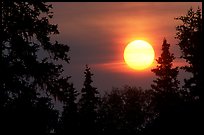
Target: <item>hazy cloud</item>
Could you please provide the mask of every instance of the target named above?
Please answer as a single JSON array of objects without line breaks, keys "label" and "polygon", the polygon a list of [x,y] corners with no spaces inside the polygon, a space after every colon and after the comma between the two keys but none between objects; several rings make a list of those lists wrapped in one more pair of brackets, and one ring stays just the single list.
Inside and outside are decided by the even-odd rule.
[{"label": "hazy cloud", "polygon": [[[60,35],[56,36],[55,38],[63,43],[68,44],[70,47],[71,64],[66,67],[66,73],[73,76],[72,78],[74,83],[80,88],[79,85],[82,85],[83,78],[83,71],[85,67],[85,63],[91,65],[95,74],[95,84],[102,89],[106,88],[110,88],[110,86],[124,84],[129,84],[144,85],[145,82],[148,86],[152,82],[153,74],[149,71],[144,73],[132,72],[128,70],[124,73],[123,50],[126,44],[132,40],[138,38],[144,38],[151,43],[154,48],[156,53],[156,57],[160,56],[162,41],[165,36],[167,40],[171,45],[171,49],[175,54],[179,56],[179,48],[175,45],[177,42],[174,38],[176,32],[175,28],[179,23],[174,18],[185,14],[190,7],[196,8],[200,6],[202,10],[202,2],[143,2],[78,2],[52,2],[53,6],[54,17],[51,23],[56,23],[59,27]],[[114,84],[110,83],[112,78],[114,80]],[[108,75],[109,80],[104,80]],[[103,79],[104,84],[100,83]],[[120,72],[122,68],[123,72]]]}]

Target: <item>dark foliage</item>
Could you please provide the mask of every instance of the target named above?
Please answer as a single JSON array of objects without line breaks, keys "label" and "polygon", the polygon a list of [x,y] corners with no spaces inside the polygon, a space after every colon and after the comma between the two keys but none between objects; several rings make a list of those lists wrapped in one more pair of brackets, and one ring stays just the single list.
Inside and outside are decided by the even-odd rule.
[{"label": "dark foliage", "polygon": [[201,10],[198,6],[198,8],[195,12],[192,8],[190,8],[185,16],[181,16],[175,19],[183,22],[182,23],[182,24],[176,27],[177,32],[175,37],[179,40],[178,44],[182,53],[181,58],[185,59],[189,66],[185,66],[181,68],[185,70],[185,71],[192,74],[192,77],[188,79],[185,79],[185,84],[182,88],[187,92],[187,96],[186,103],[184,108],[185,112],[183,114],[188,117],[186,117],[187,123],[183,122],[182,125],[189,128],[185,129],[186,133],[190,132],[194,134],[199,134],[203,133],[201,124],[204,119],[203,114],[203,109],[204,84],[204,76],[203,71],[204,67],[203,65],[202,46],[203,42],[202,33],[202,15]]},{"label": "dark foliage", "polygon": [[[1,43],[0,52],[1,57],[0,62],[1,67],[0,72],[0,133],[9,134],[48,134],[52,133],[63,134],[86,134],[105,135],[109,134],[118,135],[128,135],[181,134],[202,134],[202,128],[200,123],[203,122],[202,102],[203,98],[203,70],[201,50],[202,20],[201,10],[198,8],[195,13],[192,8],[188,11],[187,15],[176,18],[176,20],[181,20],[183,24],[176,27],[177,33],[175,38],[179,39],[179,44],[182,54],[181,58],[185,59],[189,65],[181,68],[193,75],[190,79],[185,79],[185,84],[183,88],[179,88],[178,73],[178,67],[173,67],[174,56],[169,50],[170,46],[165,38],[163,41],[161,56],[156,60],[158,64],[152,71],[157,77],[153,82],[151,90],[144,90],[141,88],[126,86],[120,89],[115,87],[101,98],[97,88],[92,86],[92,74],[89,67],[86,64],[84,85],[79,94],[73,84],[68,82],[70,77],[63,76],[63,65],[58,63],[64,62],[69,63],[69,59],[68,55],[69,47],[56,41],[52,44],[51,39],[51,35],[58,34],[57,25],[50,24],[49,20],[53,17],[51,10],[53,5],[48,5],[44,2],[34,1],[25,2],[15,1],[6,1],[4,0],[0,2],[2,16],[0,30],[1,34],[0,39]],[[53,98],[63,102],[63,109],[61,115],[54,107]],[[80,98],[77,97],[81,94]]]},{"label": "dark foliage", "polygon": [[148,119],[152,117],[152,114],[146,110],[151,110],[147,107],[149,107],[148,103],[149,99],[149,93],[147,96],[147,91],[145,91],[140,88],[134,87],[126,86],[121,89],[115,88],[114,87],[110,93],[106,93],[102,99],[102,103],[99,110],[99,117],[98,121],[100,126],[100,134],[104,135],[109,134],[129,135],[136,134],[141,134],[144,127],[148,122]]},{"label": "dark foliage", "polygon": [[69,62],[68,52],[70,48],[66,45],[60,44],[57,42],[51,44],[50,35],[59,33],[57,29],[57,25],[50,24],[48,20],[52,18],[52,12],[49,12],[52,6],[39,1],[19,2],[21,1],[1,1],[1,11],[2,15],[1,24],[1,52],[0,87],[0,125],[5,125],[0,128],[3,133],[10,134],[6,132],[25,133],[48,133],[54,130],[54,126],[58,118],[58,114],[54,108],[50,99],[49,94],[61,100],[63,96],[62,85],[64,78],[60,77],[63,71],[61,64],[55,64],[55,62],[60,60]]},{"label": "dark foliage", "polygon": [[80,124],[81,132],[87,134],[96,134],[96,127],[97,111],[99,100],[99,94],[96,88],[92,86],[92,78],[93,74],[91,73],[90,69],[86,64],[86,68],[84,74],[85,74],[85,78],[84,85],[81,91],[81,97],[79,103],[79,108],[80,120]]},{"label": "dark foliage", "polygon": [[204,75],[203,68],[204,70],[203,64],[202,57],[203,59],[202,52],[202,45],[203,43],[201,39],[202,39],[202,16],[201,9],[199,8],[195,11],[191,8],[190,8],[185,16],[182,16],[174,19],[181,21],[182,21],[182,24],[176,27],[177,32],[176,34],[176,38],[180,40],[178,44],[182,53],[181,58],[185,59],[186,61],[189,65],[187,66],[181,67],[187,72],[192,73],[193,76],[189,79],[185,79],[185,84],[184,89],[186,89],[193,97],[195,99],[203,98],[203,92],[204,86],[203,88],[204,80]]},{"label": "dark foliage", "polygon": [[182,100],[180,94],[179,88],[178,86],[179,82],[177,79],[178,71],[178,67],[173,67],[173,61],[175,58],[173,54],[169,52],[169,50],[170,44],[168,44],[166,39],[163,40],[162,48],[162,52],[160,57],[156,60],[158,64],[156,68],[152,69],[152,73],[153,71],[157,77],[153,82],[155,83],[151,85],[153,94],[151,105],[152,106],[154,107],[155,118],[150,125],[147,126],[145,130],[148,132],[145,134],[174,134],[178,132],[179,126],[176,122],[177,120],[178,122],[180,118],[178,116],[180,113],[179,107],[182,105]]},{"label": "dark foliage", "polygon": [[67,134],[71,132],[72,133],[77,133],[79,121],[79,116],[78,112],[76,98],[77,100],[78,93],[73,86],[74,85],[67,82],[65,82],[64,87],[64,91],[65,99],[63,100],[64,102],[63,110],[62,115],[60,119],[57,131],[58,134]]},{"label": "dark foliage", "polygon": [[155,83],[151,85],[151,86],[154,91],[159,94],[160,93],[173,93],[178,91],[179,87],[178,88],[179,81],[177,79],[178,71],[178,67],[173,68],[173,61],[175,58],[173,54],[169,52],[169,50],[170,44],[168,44],[166,39],[164,39],[162,46],[162,53],[160,57],[156,60],[158,64],[156,68],[151,70],[153,71],[158,78],[153,81]]}]

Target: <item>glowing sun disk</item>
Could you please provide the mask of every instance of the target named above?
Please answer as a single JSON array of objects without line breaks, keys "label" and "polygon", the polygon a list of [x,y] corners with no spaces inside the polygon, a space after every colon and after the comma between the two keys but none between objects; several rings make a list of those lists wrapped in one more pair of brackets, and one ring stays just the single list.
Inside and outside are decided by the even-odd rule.
[{"label": "glowing sun disk", "polygon": [[135,40],[127,45],[124,51],[124,59],[127,65],[131,68],[137,70],[143,70],[147,68],[153,63],[155,54],[154,51],[153,47],[147,42],[142,40]]}]

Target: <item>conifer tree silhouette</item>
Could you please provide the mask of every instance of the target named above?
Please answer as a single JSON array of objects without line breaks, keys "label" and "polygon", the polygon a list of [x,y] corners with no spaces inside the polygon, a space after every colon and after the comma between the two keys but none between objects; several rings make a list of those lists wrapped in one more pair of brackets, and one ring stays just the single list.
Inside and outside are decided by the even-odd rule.
[{"label": "conifer tree silhouette", "polygon": [[81,91],[81,98],[79,102],[80,106],[80,120],[82,131],[83,133],[96,134],[96,128],[97,112],[97,108],[99,101],[99,94],[96,88],[92,86],[92,78],[93,74],[91,73],[90,69],[87,64],[86,67],[84,74],[85,74],[85,78],[84,85]]},{"label": "conifer tree silhouette", "polygon": [[152,134],[166,134],[166,130],[170,133],[175,133],[178,127],[176,124],[176,112],[178,107],[181,103],[180,93],[179,86],[178,87],[179,82],[177,79],[178,72],[178,67],[173,67],[173,60],[175,59],[174,54],[169,51],[170,44],[168,44],[166,39],[164,39],[163,42],[162,47],[162,51],[161,56],[157,59],[156,60],[158,64],[157,67],[151,70],[157,77],[154,81],[153,79],[153,84],[151,85],[153,92],[153,101],[152,105],[154,106],[155,116],[157,117],[153,124],[154,129],[153,127],[154,133],[152,130]]},{"label": "conifer tree silhouette", "polygon": [[189,65],[181,67],[187,72],[192,73],[193,76],[189,79],[185,79],[185,83],[184,88],[185,90],[190,92],[194,99],[198,99],[202,97],[202,101],[201,102],[203,101],[204,91],[203,92],[204,86],[204,76],[203,72],[204,66],[203,67],[202,45],[203,43],[201,39],[202,39],[202,15],[201,10],[198,6],[198,8],[195,12],[191,7],[188,11],[186,15],[175,18],[176,20],[181,21],[182,21],[182,24],[177,26],[176,28],[177,32],[175,38],[179,40],[178,46],[179,46],[182,53],[181,58],[185,59],[186,61]]},{"label": "conifer tree silhouette", "polygon": [[65,88],[64,89],[64,94],[65,96],[63,110],[62,115],[60,119],[59,127],[57,133],[62,134],[76,133],[76,135],[78,130],[79,118],[77,104],[76,100],[79,93],[74,89],[72,82],[71,84],[66,82],[65,81],[64,87],[67,87]]},{"label": "conifer tree silhouette", "polygon": [[182,54],[181,57],[182,58],[189,64],[186,66],[181,67],[185,71],[192,74],[193,75],[189,78],[184,80],[185,83],[183,87],[187,94],[186,98],[187,102],[184,109],[183,108],[185,116],[186,115],[185,119],[189,121],[183,124],[186,128],[187,133],[198,134],[202,133],[203,132],[201,124],[200,124],[203,120],[203,116],[204,112],[202,108],[203,108],[204,88],[204,75],[203,68],[204,70],[203,62],[204,64],[203,57],[203,51],[202,46],[203,42],[202,33],[202,10],[198,7],[196,11],[192,9],[192,7],[188,10],[186,15],[175,18],[177,20],[182,22],[182,24],[177,26],[176,29],[177,33],[175,38],[179,40],[178,45],[180,48]]},{"label": "conifer tree silhouette", "polygon": [[158,78],[153,81],[155,83],[151,85],[152,89],[157,93],[165,92],[169,93],[178,91],[179,87],[179,85],[178,87],[179,81],[177,79],[178,72],[178,67],[173,68],[173,60],[175,59],[174,54],[169,52],[169,50],[170,44],[168,44],[166,39],[163,40],[162,48],[162,52],[160,57],[156,60],[158,64],[157,67],[151,70],[157,77]]},{"label": "conifer tree silhouette", "polygon": [[[47,2],[34,1],[24,2],[3,0],[1,3],[1,45],[0,66],[1,64],[0,75],[0,118],[1,132],[7,134],[10,132],[15,132],[15,134],[22,133],[48,133],[54,130],[53,127],[57,118],[55,116],[59,114],[54,109],[49,94],[61,100],[63,94],[62,85],[61,85],[64,79],[61,75],[63,71],[62,64],[57,64],[56,61],[64,61],[69,64],[69,59],[68,55],[69,47],[66,45],[58,43],[57,41],[53,43],[51,41],[51,35],[58,34],[57,25],[50,24],[49,20],[54,16],[51,11],[52,5],[45,4]],[[45,111],[42,113],[36,113],[36,112]],[[37,126],[34,124],[39,123]]]}]

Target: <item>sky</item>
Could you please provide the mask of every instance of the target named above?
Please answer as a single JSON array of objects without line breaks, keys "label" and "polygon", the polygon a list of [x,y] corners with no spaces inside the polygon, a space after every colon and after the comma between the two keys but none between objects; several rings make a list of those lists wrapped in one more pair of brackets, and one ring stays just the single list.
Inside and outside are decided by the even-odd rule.
[{"label": "sky", "polygon": [[[141,87],[144,89],[149,89],[155,76],[150,70],[156,66],[156,60],[153,63],[150,67],[142,71],[131,70],[124,61],[123,54],[126,45],[132,41],[139,39],[140,40],[145,40],[151,44],[155,51],[155,60],[159,57],[161,53],[161,46],[164,38],[166,38],[168,42],[171,46],[170,50],[177,58],[174,63],[175,67],[186,64],[182,59],[179,59],[180,53],[179,47],[177,46],[178,40],[174,38],[176,34],[176,26],[182,23],[173,19],[186,14],[187,10],[191,7],[196,10],[198,6],[202,9],[202,2],[52,2],[53,8],[54,17],[49,21],[54,24],[58,24],[58,27],[60,34],[54,36],[53,39],[59,41],[60,43],[67,44],[70,48],[69,57],[70,55],[70,64],[64,64],[65,75],[71,76],[70,81],[74,83],[75,88],[79,90],[83,87],[85,65],[88,64],[93,74],[93,86],[97,87],[100,92],[109,91],[114,87],[120,87],[127,85]],[[182,83],[183,78],[190,76],[181,71],[179,77]]]}]

